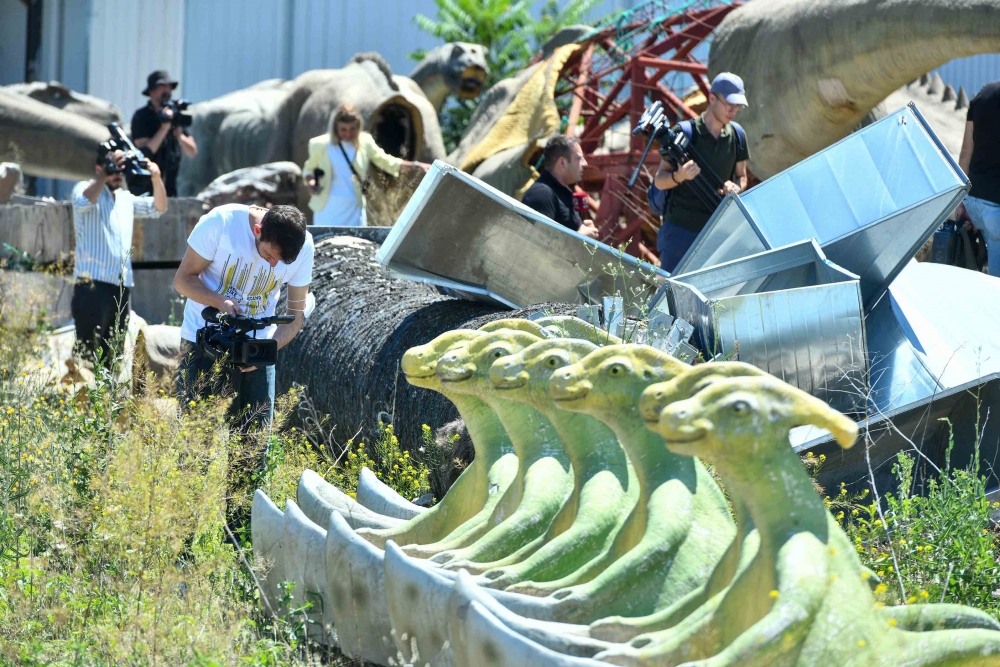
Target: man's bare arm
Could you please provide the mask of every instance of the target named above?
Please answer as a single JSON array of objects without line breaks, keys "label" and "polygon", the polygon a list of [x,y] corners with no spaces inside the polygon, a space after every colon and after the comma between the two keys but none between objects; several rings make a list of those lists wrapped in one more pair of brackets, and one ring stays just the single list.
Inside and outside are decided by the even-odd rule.
[{"label": "man's bare arm", "polygon": [[661,158],[654,181],[657,188],[663,190],[669,190],[676,187],[685,181],[695,178],[700,172],[700,168],[693,160],[689,161],[676,170],[672,163]]},{"label": "man's bare arm", "polygon": [[188,246],[174,279],[173,286],[178,293],[199,303],[215,307],[221,312],[226,312],[230,314],[239,314],[240,310],[237,305],[207,287],[201,279],[200,274],[211,264],[211,260],[202,257],[189,246]]},{"label": "man's bare arm", "polygon": [[969,174],[971,162],[971,158],[974,148],[974,142],[973,135],[974,125],[973,121],[967,121],[966,123],[962,146],[960,151],[959,162],[960,167],[967,176]]},{"label": "man's bare arm", "polygon": [[278,325],[274,337],[279,349],[288,344],[297,334],[301,329],[304,319],[304,310],[309,286],[295,287],[288,285],[287,290],[287,297],[286,314],[292,315],[296,318],[292,323]]}]

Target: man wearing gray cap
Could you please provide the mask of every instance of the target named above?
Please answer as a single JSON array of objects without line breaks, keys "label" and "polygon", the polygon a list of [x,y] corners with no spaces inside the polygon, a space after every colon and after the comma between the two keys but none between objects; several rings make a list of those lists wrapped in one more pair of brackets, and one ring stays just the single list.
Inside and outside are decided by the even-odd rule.
[{"label": "man wearing gray cap", "polygon": [[[747,105],[743,80],[735,74],[724,72],[715,77],[711,85],[707,109],[696,119],[679,125],[701,158],[725,183],[719,193],[723,195],[741,193],[747,185],[746,162],[749,158],[746,139],[742,129],[734,120],[739,110]],[[661,269],[672,272],[702,230],[714,211],[699,199],[693,188],[684,184],[698,176],[702,168],[693,159],[682,165],[674,165],[671,161],[661,160],[655,178],[655,186],[662,190],[674,190],[670,194],[657,240]]]}]

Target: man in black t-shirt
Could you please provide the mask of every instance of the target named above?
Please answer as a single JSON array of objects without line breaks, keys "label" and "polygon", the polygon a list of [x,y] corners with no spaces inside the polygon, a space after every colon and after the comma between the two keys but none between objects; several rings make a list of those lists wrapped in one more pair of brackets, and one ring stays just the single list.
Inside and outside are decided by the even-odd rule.
[{"label": "man in black t-shirt", "polygon": [[[733,73],[722,72],[713,79],[708,98],[708,107],[698,118],[691,121],[691,143],[700,157],[725,182],[719,194],[724,195],[741,193],[747,186],[746,163],[749,157],[746,141],[734,122],[737,113],[748,104],[742,79]],[[680,166],[662,158],[655,177],[655,186],[662,190],[672,190],[657,238],[657,245],[661,268],[669,272],[673,272],[715,211],[702,202],[690,185],[683,185],[700,174],[701,166],[692,159]]]},{"label": "man in black t-shirt", "polygon": [[582,218],[573,206],[573,186],[581,180],[583,169],[587,164],[580,143],[578,139],[557,133],[547,140],[543,155],[543,164],[540,175],[523,196],[522,203],[534,210],[568,228],[590,238],[597,238],[597,230],[592,220]]},{"label": "man in black t-shirt", "polygon": [[959,160],[960,166],[970,179],[972,187],[964,202],[964,206],[974,226],[983,234],[987,247],[989,274],[1000,277],[1000,82],[994,82],[984,86],[971,102],[969,107],[965,132]]},{"label": "man in black t-shirt", "polygon": [[[182,156],[192,159],[197,155],[197,146],[194,139],[181,126],[173,124],[173,109],[163,107],[169,101],[178,82],[170,78],[165,70],[157,70],[148,76],[146,89],[141,92],[150,98],[148,104],[134,112],[131,123],[131,133],[134,144],[144,152],[148,158],[158,165],[162,173],[168,197],[177,197],[176,182]],[[129,190],[134,194],[142,194],[152,189],[148,178],[136,177],[128,180]]]}]

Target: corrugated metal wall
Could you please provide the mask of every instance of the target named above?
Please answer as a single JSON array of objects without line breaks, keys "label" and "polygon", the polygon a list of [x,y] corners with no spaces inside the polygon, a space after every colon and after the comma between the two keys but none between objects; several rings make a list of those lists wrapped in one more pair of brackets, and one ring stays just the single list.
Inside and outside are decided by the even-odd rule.
[{"label": "corrugated metal wall", "polygon": [[[377,51],[387,60],[394,72],[408,75],[415,63],[406,55],[414,50],[432,48],[440,43],[436,38],[420,30],[412,19],[417,12],[435,18],[438,5],[432,0],[186,0],[184,79],[185,96],[196,101],[209,99],[269,78],[291,78],[309,69],[342,67],[357,52]],[[589,13],[595,18],[635,4],[635,0],[604,0]],[[545,4],[536,0],[536,12]]]},{"label": "corrugated metal wall", "polygon": [[0,0],[0,85],[23,82],[25,74],[25,60],[27,44],[27,6],[20,0]]},{"label": "corrugated metal wall", "polygon": [[[125,122],[129,123],[133,112],[147,102],[141,91],[145,88],[147,75],[157,69],[166,69],[175,79],[181,75],[183,67],[184,24],[185,6],[184,0],[92,0],[87,79],[87,93],[112,101],[123,111]],[[183,80],[178,92],[183,95]]]},{"label": "corrugated metal wall", "polygon": [[965,88],[970,99],[987,83],[1000,80],[1000,54],[982,54],[975,56],[954,60],[936,70],[941,76],[945,83],[952,85],[956,91],[961,87]]},{"label": "corrugated metal wall", "polygon": [[291,74],[289,54],[289,20],[296,0],[187,0],[186,8],[184,48],[185,53],[182,82],[185,97],[195,101],[205,100],[271,78],[289,78]]}]

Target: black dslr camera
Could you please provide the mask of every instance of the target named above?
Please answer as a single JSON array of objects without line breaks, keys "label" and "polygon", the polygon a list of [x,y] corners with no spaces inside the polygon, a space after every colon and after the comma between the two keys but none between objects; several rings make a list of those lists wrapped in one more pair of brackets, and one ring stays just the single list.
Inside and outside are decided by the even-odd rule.
[{"label": "black dslr camera", "polygon": [[[127,179],[136,176],[150,177],[151,172],[143,167],[147,157],[133,145],[117,123],[110,123],[107,127],[111,135],[111,139],[100,144],[104,156],[103,169],[108,176],[124,172]],[[125,161],[120,169],[115,162],[113,155],[116,150],[123,150]]]},{"label": "black dslr camera", "polygon": [[230,315],[222,313],[214,307],[206,307],[201,313],[206,322],[206,326],[196,332],[197,343],[211,360],[215,360],[224,357],[227,364],[236,367],[257,367],[273,365],[277,362],[277,342],[271,339],[256,338],[256,331],[262,330],[274,324],[286,324],[295,321],[293,316],[274,316],[256,319],[242,315]]},{"label": "black dslr camera", "polygon": [[[159,118],[161,122],[170,122],[173,127],[189,127],[193,122],[193,118],[190,114],[184,113],[190,105],[189,100],[179,99],[165,102],[159,114]],[[172,117],[168,117],[163,113],[168,108],[173,112]]]},{"label": "black dslr camera", "polygon": [[701,169],[701,173],[693,179],[687,182],[693,189],[695,195],[711,210],[715,210],[722,201],[722,197],[719,193],[725,183],[700,156],[683,131],[671,128],[669,121],[663,110],[662,102],[656,101],[644,111],[632,133],[633,135],[644,134],[648,137],[648,141],[637,166],[628,183],[630,190],[639,176],[641,167],[654,141],[659,143],[661,156],[678,168],[693,159]]}]

